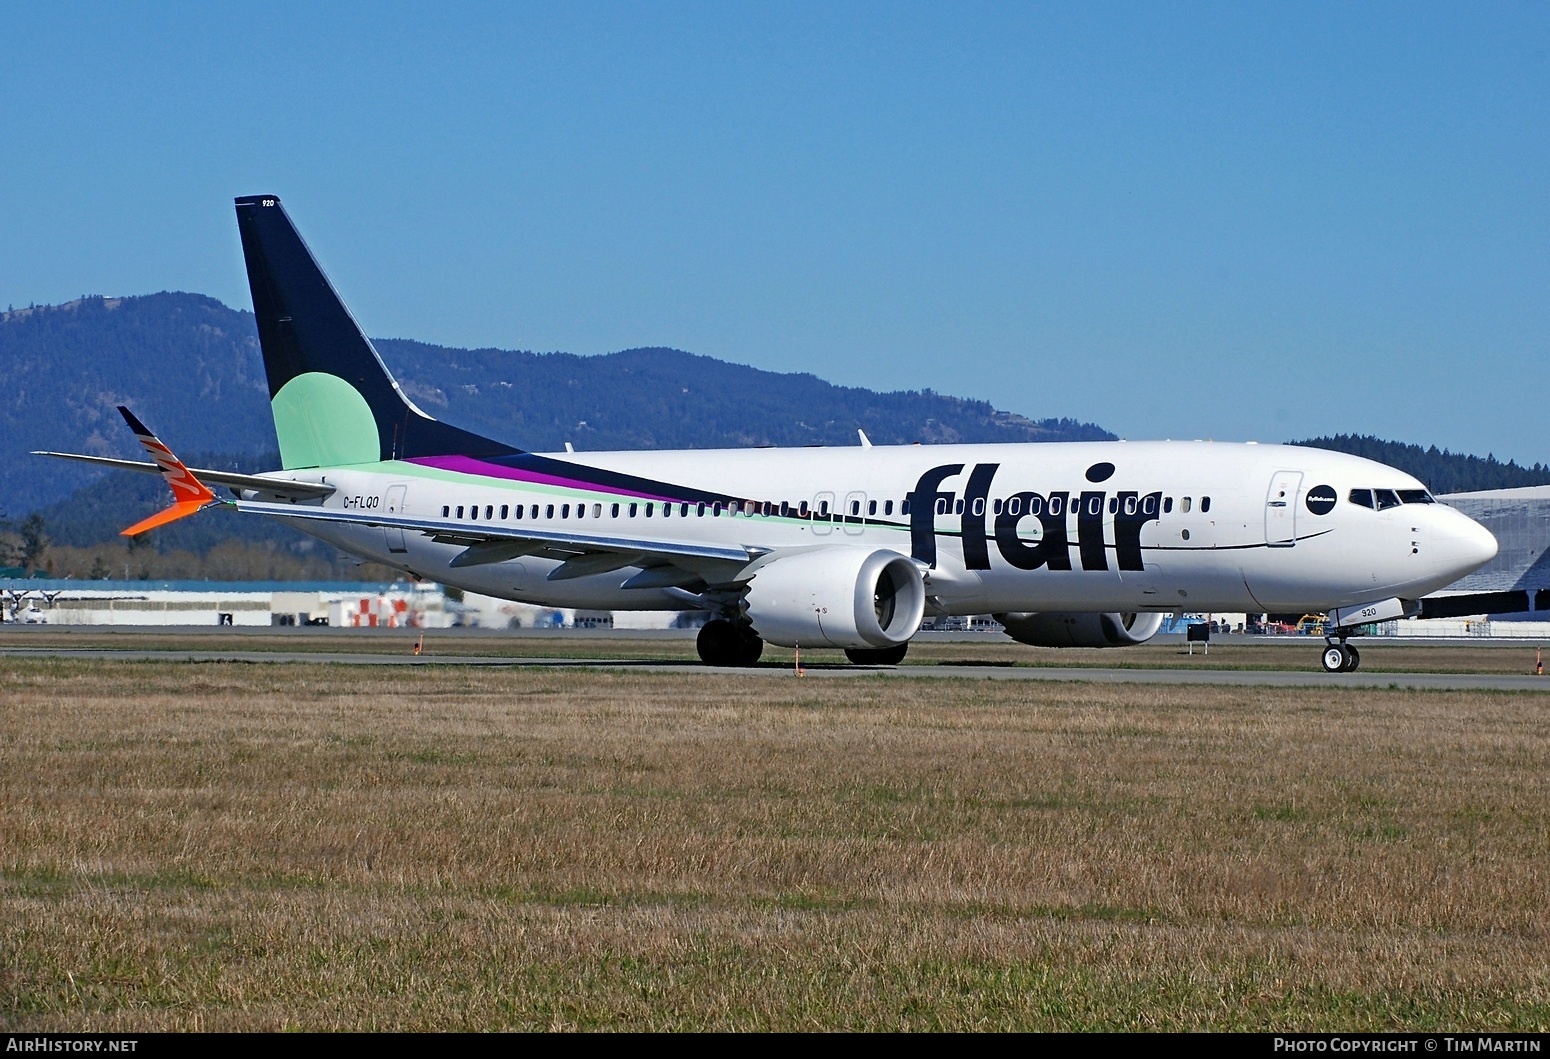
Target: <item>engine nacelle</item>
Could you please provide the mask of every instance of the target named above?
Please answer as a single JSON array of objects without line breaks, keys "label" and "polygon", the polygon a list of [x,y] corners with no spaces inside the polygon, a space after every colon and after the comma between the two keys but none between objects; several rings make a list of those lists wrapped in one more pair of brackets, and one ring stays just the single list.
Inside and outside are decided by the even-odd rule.
[{"label": "engine nacelle", "polygon": [[905,643],[918,631],[924,613],[925,592],[922,576],[913,561],[893,551],[839,545],[770,554],[756,561],[743,574],[752,578],[746,598],[747,615],[759,637],[770,643],[790,647],[886,648]]},{"label": "engine nacelle", "polygon": [[1162,613],[1033,612],[993,615],[1003,626],[1009,636],[1020,643],[1044,647],[1114,647],[1133,646],[1147,641],[1160,630],[1164,617]]}]

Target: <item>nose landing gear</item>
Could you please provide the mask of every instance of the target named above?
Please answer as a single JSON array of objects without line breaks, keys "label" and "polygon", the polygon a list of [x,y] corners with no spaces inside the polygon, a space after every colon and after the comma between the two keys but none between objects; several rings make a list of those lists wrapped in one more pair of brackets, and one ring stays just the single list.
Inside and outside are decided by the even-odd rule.
[{"label": "nose landing gear", "polygon": [[1360,655],[1356,647],[1348,645],[1342,637],[1338,642],[1334,640],[1327,640],[1322,656],[1323,668],[1328,672],[1354,672],[1360,664]]}]

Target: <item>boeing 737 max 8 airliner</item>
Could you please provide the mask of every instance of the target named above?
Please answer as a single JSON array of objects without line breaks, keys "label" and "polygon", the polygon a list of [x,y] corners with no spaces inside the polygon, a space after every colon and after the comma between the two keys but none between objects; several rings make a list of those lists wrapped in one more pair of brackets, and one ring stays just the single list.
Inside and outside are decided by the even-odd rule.
[{"label": "boeing 737 max 8 airliner", "polygon": [[[175,494],[173,506],[124,532],[140,532],[215,504],[271,516],[363,558],[469,591],[545,605],[616,610],[700,609],[712,615],[699,636],[699,656],[711,665],[752,665],[764,644],[842,648],[855,663],[899,662],[926,615],[994,614],[1015,640],[1040,646],[1125,646],[1150,639],[1170,611],[1328,612],[1325,669],[1354,670],[1360,655],[1345,641],[1352,627],[1417,613],[1417,600],[1487,563],[1498,544],[1482,526],[1434,500],[1422,483],[1398,470],[1357,457],[1304,447],[1194,442],[1131,442],[908,446],[785,449],[532,453],[435,421],[408,400],[328,281],[275,196],[235,200],[283,467],[263,476],[188,469],[127,411],[124,415],[155,462],[70,458],[165,473]],[[220,501],[204,483],[228,487],[236,499]]]}]

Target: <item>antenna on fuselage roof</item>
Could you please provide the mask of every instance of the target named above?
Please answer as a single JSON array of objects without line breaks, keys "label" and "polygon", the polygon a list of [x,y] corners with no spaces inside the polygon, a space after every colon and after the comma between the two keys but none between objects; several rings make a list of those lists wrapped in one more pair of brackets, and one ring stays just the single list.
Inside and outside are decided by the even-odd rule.
[{"label": "antenna on fuselage roof", "polygon": [[859,437],[861,446],[865,448],[869,448],[873,446],[863,429],[858,428],[857,432]]}]

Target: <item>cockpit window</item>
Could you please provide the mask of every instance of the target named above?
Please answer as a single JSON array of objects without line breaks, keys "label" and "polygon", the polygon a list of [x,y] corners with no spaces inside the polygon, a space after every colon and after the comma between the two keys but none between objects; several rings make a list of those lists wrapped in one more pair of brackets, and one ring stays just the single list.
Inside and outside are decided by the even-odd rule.
[{"label": "cockpit window", "polygon": [[1377,489],[1352,489],[1349,494],[1349,499],[1352,504],[1363,507],[1384,510],[1403,504],[1433,504],[1438,501],[1425,489],[1405,489],[1401,490]]}]

